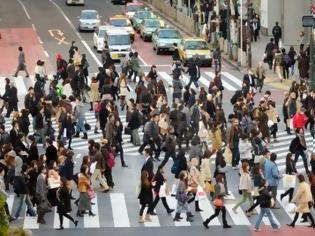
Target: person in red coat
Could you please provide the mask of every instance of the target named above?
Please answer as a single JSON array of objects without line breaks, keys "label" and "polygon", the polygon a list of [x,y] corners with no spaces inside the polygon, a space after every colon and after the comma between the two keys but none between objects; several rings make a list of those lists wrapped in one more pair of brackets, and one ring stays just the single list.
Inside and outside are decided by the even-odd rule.
[{"label": "person in red coat", "polygon": [[294,129],[301,128],[299,129],[304,129],[305,125],[307,122],[308,118],[305,114],[305,108],[301,108],[300,112],[297,112],[293,117],[292,124],[293,122],[293,127]]}]

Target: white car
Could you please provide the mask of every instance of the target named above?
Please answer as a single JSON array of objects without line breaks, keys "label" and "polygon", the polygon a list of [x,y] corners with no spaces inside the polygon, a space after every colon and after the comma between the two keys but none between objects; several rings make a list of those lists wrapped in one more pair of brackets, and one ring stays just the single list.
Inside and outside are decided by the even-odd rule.
[{"label": "white car", "polygon": [[110,29],[105,32],[105,37],[104,41],[106,41],[107,42],[111,58],[114,60],[120,60],[128,57],[130,52],[131,52],[131,42],[129,34],[126,30],[114,28]]},{"label": "white car", "polygon": [[94,29],[100,25],[100,17],[97,11],[95,10],[82,10],[79,19],[79,23],[78,27],[79,31],[94,31]]},{"label": "white car", "polygon": [[111,26],[125,30],[129,33],[132,42],[133,42],[135,38],[135,32],[129,19],[126,17],[122,15],[116,15],[114,16],[109,18],[109,23]]},{"label": "white car", "polygon": [[96,27],[93,36],[93,45],[99,53],[100,52],[104,49],[104,43],[105,35],[106,31],[112,28],[112,26],[109,26],[108,25],[104,26]]},{"label": "white car", "polygon": [[66,5],[85,5],[85,0],[66,0]]}]

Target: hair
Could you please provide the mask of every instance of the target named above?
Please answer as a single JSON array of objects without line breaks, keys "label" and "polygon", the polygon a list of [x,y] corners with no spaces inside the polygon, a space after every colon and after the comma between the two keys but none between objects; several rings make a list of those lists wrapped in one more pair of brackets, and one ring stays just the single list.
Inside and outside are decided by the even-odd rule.
[{"label": "hair", "polygon": [[247,162],[243,162],[242,165],[242,169],[244,173],[248,173],[248,169],[247,169],[249,165],[249,163]]},{"label": "hair", "polygon": [[223,174],[217,174],[215,177],[217,183],[222,183],[223,182],[223,178],[224,178]]},{"label": "hair", "polygon": [[21,46],[19,46],[18,49],[19,51],[23,51],[23,47]]},{"label": "hair", "polygon": [[93,147],[98,150],[100,150],[100,144],[98,143],[94,143]]},{"label": "hair", "polygon": [[265,186],[267,182],[266,179],[262,179],[260,182],[259,188],[260,187],[264,187]]},{"label": "hair", "polygon": [[150,182],[148,178],[149,176],[149,175],[148,171],[145,171],[145,170],[141,172],[141,185],[142,187],[146,187],[150,186]]},{"label": "hair", "polygon": [[80,169],[80,173],[81,173],[86,176],[86,170],[87,170],[90,168],[86,165],[82,165]]},{"label": "hair", "polygon": [[273,153],[270,154],[270,160],[274,162],[274,160],[275,162],[277,158],[277,154],[273,152]]},{"label": "hair", "polygon": [[300,183],[305,181],[305,179],[304,175],[300,174],[297,176],[297,177]]},{"label": "hair", "polygon": [[82,161],[82,165],[87,165],[88,167],[89,163],[90,156],[86,155],[84,157],[83,155]]},{"label": "hair", "polygon": [[61,180],[61,188],[67,188],[67,179],[65,177],[61,177],[60,182]]},{"label": "hair", "polygon": [[286,159],[286,160],[290,160],[292,157],[292,153],[290,151],[288,154],[287,152]]}]

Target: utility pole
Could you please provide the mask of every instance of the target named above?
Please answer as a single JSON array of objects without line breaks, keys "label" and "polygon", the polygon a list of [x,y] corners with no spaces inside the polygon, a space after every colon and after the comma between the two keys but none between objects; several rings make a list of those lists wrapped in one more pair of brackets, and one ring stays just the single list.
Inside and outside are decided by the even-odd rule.
[{"label": "utility pole", "polygon": [[252,60],[251,43],[251,30],[250,23],[252,19],[252,5],[251,0],[247,0],[247,33],[247,64],[248,68],[251,68],[252,66]]},{"label": "utility pole", "polygon": [[227,52],[230,60],[231,58],[232,60],[232,52],[231,35],[231,4],[230,0],[228,0],[227,3]]}]

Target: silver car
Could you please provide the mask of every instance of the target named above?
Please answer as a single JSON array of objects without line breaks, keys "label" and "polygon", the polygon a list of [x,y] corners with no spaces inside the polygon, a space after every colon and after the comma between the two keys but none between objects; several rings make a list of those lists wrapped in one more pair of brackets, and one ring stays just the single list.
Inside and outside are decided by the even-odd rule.
[{"label": "silver car", "polygon": [[79,19],[79,25],[78,27],[79,31],[94,31],[94,29],[100,25],[100,17],[97,11],[95,10],[82,10]]}]

